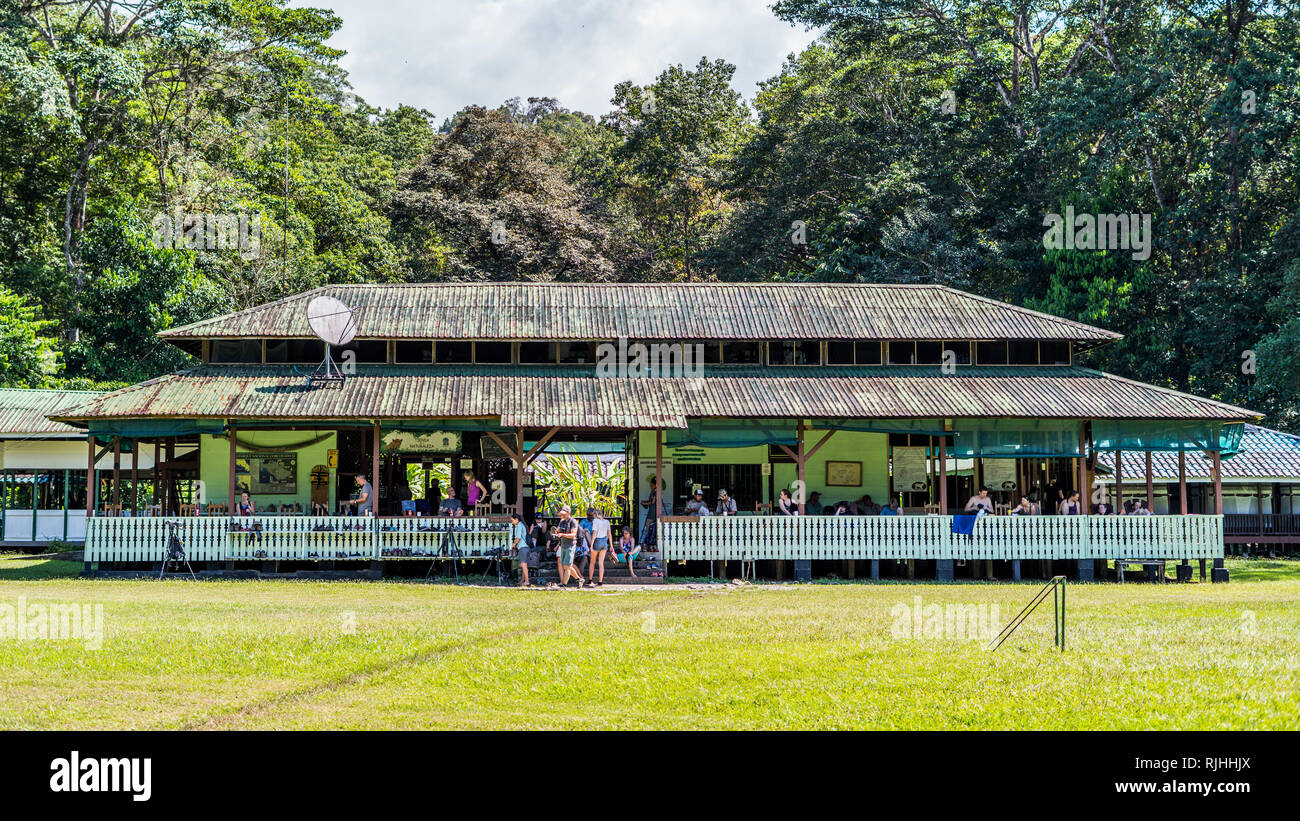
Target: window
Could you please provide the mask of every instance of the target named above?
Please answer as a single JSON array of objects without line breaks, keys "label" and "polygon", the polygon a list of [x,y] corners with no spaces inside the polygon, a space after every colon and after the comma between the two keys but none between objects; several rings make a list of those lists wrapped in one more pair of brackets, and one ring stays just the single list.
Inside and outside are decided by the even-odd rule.
[{"label": "window", "polygon": [[854,343],[856,360],[856,364],[861,365],[878,365],[882,364],[882,343],[875,341],[862,341]]},{"label": "window", "polygon": [[914,364],[916,360],[915,347],[914,341],[906,340],[893,340],[888,343],[888,349],[889,357],[888,361],[890,365],[905,365]]},{"label": "window", "polygon": [[774,365],[820,365],[820,343],[816,340],[768,340],[768,363]]},{"label": "window", "polygon": [[324,344],[321,340],[303,339],[290,339],[288,340],[266,340],[266,362],[271,363],[293,364],[318,363],[324,359]]},{"label": "window", "polygon": [[855,365],[854,349],[856,344],[849,340],[828,340],[827,345],[827,365]]},{"label": "window", "polygon": [[942,342],[936,341],[918,341],[916,344],[916,363],[924,365],[935,365],[942,364],[942,359],[944,347]]},{"label": "window", "polygon": [[387,351],[388,343],[383,340],[355,340],[344,346],[332,346],[332,357],[340,362],[345,361],[345,352],[352,351],[355,355],[354,361],[359,364],[383,364],[387,362]]},{"label": "window", "polygon": [[552,344],[544,341],[526,341],[520,343],[519,360],[521,364],[549,364],[554,363],[555,357]]},{"label": "window", "polygon": [[1066,341],[1051,341],[1045,340],[1039,342],[1040,360],[1041,364],[1055,365],[1070,365],[1070,343]]},{"label": "window", "polygon": [[223,340],[213,339],[210,346],[210,361],[214,363],[227,364],[260,364],[262,360],[262,344],[260,340]]},{"label": "window", "polygon": [[553,343],[558,357],[558,361],[562,364],[583,364],[596,362],[596,355],[597,343],[590,341],[565,341]]},{"label": "window", "polygon": [[971,364],[971,342],[967,341],[950,341],[944,341],[944,350],[953,352],[955,359],[955,364],[960,365],[967,365]]},{"label": "window", "polygon": [[1039,360],[1038,344],[1037,340],[1012,340],[1009,344],[1009,364],[1018,365],[1033,365],[1038,364]]},{"label": "window", "polygon": [[760,360],[760,343],[756,341],[727,341],[722,344],[722,363],[727,364],[758,364]]},{"label": "window", "polygon": [[496,364],[509,364],[512,360],[511,343],[496,341],[480,341],[475,343],[475,361],[479,363]]},{"label": "window", "polygon": [[439,364],[464,364],[473,362],[473,343],[469,341],[449,341],[441,340],[434,343],[434,349],[435,361]]},{"label": "window", "polygon": [[430,364],[433,360],[433,343],[428,341],[397,341],[395,345],[395,362],[406,364]]},{"label": "window", "polygon": [[[699,347],[691,347],[692,364],[716,365],[721,363],[721,343],[713,340],[692,340],[686,344]],[[702,359],[696,356],[701,355]]]},{"label": "window", "polygon": [[1007,341],[979,341],[977,345],[977,361],[979,365],[1005,365],[1008,361]]}]

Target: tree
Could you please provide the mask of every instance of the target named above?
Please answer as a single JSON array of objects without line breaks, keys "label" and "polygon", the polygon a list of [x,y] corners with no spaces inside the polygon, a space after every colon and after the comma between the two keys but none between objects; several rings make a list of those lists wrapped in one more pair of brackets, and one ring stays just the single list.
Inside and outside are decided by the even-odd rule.
[{"label": "tree", "polygon": [[43,387],[47,377],[55,371],[55,352],[50,340],[45,334],[54,323],[40,319],[38,310],[22,297],[0,284],[0,387]]}]

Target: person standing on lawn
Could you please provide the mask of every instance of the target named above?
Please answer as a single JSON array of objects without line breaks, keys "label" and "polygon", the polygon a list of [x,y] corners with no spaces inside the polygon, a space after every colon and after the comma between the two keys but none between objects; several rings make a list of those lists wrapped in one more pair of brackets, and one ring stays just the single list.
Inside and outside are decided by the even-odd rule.
[{"label": "person standing on lawn", "polygon": [[584,582],[581,574],[575,566],[578,541],[581,537],[580,530],[577,521],[570,516],[571,512],[569,506],[563,506],[560,511],[560,517],[553,529],[553,533],[558,538],[557,564],[559,576],[559,587],[566,587],[570,578],[576,578],[580,589]]},{"label": "person standing on lawn", "polygon": [[605,559],[610,546],[610,522],[604,516],[602,512],[594,508],[590,508],[588,512],[588,518],[591,522],[591,533],[592,543],[591,556],[588,566],[588,572],[587,583],[602,587],[605,569]]},{"label": "person standing on lawn", "polygon": [[512,538],[511,553],[515,556],[521,576],[520,587],[529,587],[528,562],[529,545],[527,529],[522,520],[522,516],[517,510],[511,513],[511,534]]}]

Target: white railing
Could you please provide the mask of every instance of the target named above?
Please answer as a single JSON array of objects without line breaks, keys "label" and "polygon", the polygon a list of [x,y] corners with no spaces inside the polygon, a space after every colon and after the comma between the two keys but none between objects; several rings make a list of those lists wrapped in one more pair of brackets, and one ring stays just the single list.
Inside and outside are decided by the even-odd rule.
[{"label": "white railing", "polygon": [[1224,557],[1222,516],[990,516],[977,521],[972,535],[953,533],[953,516],[756,516],[706,517],[696,520],[669,519],[660,523],[659,544],[666,560],[919,559],[1207,559]]},{"label": "white railing", "polygon": [[482,517],[446,518],[385,518],[328,516],[258,515],[252,516],[148,517],[93,517],[87,521],[85,562],[162,562],[168,533],[165,521],[178,522],[178,533],[190,561],[259,561],[266,560],[335,561],[401,558],[426,558],[438,555],[450,525],[453,542],[462,557],[477,557],[509,545],[508,526]]}]

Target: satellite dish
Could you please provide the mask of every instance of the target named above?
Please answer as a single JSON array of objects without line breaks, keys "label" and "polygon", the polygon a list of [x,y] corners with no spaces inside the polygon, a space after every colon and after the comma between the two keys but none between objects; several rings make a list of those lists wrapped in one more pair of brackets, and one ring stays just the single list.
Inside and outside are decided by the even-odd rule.
[{"label": "satellite dish", "polygon": [[329,345],[342,346],[352,341],[358,330],[356,319],[351,308],[338,299],[327,296],[318,296],[311,300],[307,308],[307,321],[313,333]]}]

